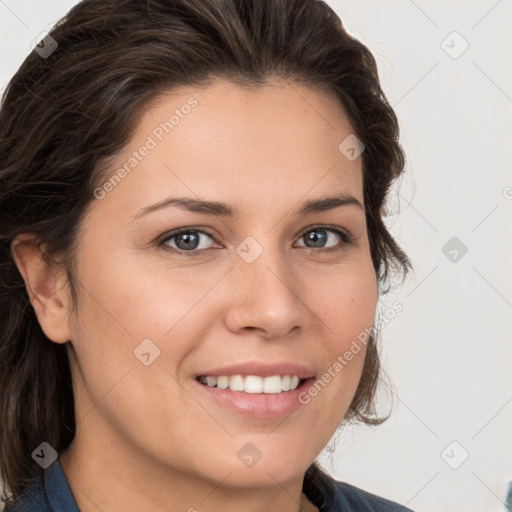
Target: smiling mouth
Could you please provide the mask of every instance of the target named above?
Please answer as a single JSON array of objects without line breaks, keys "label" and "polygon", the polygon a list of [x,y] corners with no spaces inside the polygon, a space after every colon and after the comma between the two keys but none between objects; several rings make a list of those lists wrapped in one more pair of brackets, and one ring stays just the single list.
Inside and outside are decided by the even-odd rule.
[{"label": "smiling mouth", "polygon": [[295,390],[304,383],[307,379],[301,379],[295,375],[276,375],[264,377],[253,375],[208,376],[202,375],[195,379],[202,384],[209,387],[246,393],[249,394],[277,394]]}]

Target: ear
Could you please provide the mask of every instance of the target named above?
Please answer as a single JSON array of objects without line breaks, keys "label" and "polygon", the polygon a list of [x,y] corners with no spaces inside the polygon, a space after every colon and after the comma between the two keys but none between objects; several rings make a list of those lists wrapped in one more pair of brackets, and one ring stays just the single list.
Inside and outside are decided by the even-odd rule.
[{"label": "ear", "polygon": [[69,317],[69,311],[68,282],[65,272],[54,264],[50,263],[41,250],[32,234],[21,234],[16,237],[11,244],[11,253],[18,269],[24,280],[29,297],[42,330],[49,339],[58,343],[64,343],[70,340]]}]

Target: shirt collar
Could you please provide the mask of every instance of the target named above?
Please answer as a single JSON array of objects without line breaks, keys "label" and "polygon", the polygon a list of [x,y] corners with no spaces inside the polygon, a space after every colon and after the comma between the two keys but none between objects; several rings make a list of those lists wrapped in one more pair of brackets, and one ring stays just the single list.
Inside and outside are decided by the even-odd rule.
[{"label": "shirt collar", "polygon": [[80,512],[71,491],[58,459],[44,471],[44,487],[47,498],[51,506],[52,512]]}]

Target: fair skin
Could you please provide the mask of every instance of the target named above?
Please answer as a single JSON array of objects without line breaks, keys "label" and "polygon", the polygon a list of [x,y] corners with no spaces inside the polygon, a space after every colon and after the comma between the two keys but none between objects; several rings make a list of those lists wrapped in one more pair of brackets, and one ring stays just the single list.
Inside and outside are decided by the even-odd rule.
[{"label": "fair skin", "polygon": [[[337,147],[353,131],[344,111],[334,98],[301,85],[277,82],[252,92],[219,79],[207,88],[180,88],[168,93],[144,112],[129,144],[112,163],[110,177],[171,113],[194,96],[199,104],[102,199],[92,201],[83,222],[77,252],[78,310],[72,313],[65,273],[43,261],[28,236],[19,236],[12,249],[42,329],[51,342],[67,344],[74,384],[77,430],[73,443],[58,457],[81,512],[141,510],[148,512],[191,510],[214,512],[289,512],[316,510],[301,493],[304,473],[332,437],[350,405],[363,369],[364,347],[318,395],[285,417],[255,419],[221,407],[197,390],[195,371],[246,361],[288,361],[308,365],[318,378],[345,352],[360,332],[373,324],[377,299],[377,282],[370,255],[364,210],[352,203],[300,216],[297,212],[305,201],[343,193],[363,202],[361,157],[349,162]],[[239,210],[239,217],[211,215],[170,207],[133,218],[142,209],[173,195],[226,203]],[[195,256],[186,255],[178,236],[158,248],[158,237],[180,227],[210,228],[211,234],[202,234]],[[324,230],[325,242],[315,245],[303,235],[322,223],[350,232],[354,241],[348,245],[335,231]],[[132,352],[147,337],[160,349],[160,356],[147,367]],[[236,252],[237,246],[250,235],[264,250],[251,264]],[[250,469],[241,463],[236,453],[250,441],[263,455]]]}]

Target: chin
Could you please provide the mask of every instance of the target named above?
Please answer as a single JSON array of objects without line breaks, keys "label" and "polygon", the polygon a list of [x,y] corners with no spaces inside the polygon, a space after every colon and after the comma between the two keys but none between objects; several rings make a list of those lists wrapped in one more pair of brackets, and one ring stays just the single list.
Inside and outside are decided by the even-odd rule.
[{"label": "chin", "polygon": [[[251,487],[258,488],[279,485],[283,485],[287,482],[298,478],[302,479],[310,463],[301,453],[301,457],[289,457],[290,450],[268,453],[261,453],[260,459],[253,447],[247,447],[245,451],[241,450],[234,458],[225,459],[220,466],[218,458],[215,465],[213,463],[209,471],[217,482],[222,474],[228,476],[222,485],[237,487]],[[245,454],[250,452],[254,450],[252,459]]]}]

